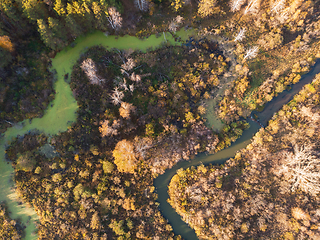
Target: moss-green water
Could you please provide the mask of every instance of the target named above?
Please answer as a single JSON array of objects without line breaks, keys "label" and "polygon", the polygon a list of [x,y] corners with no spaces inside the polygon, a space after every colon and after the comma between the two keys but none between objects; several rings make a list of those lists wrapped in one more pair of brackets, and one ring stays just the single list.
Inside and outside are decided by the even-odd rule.
[{"label": "moss-green water", "polygon": [[[9,145],[13,138],[19,135],[24,135],[33,129],[37,129],[47,134],[53,135],[67,130],[71,123],[76,121],[76,111],[78,107],[71,90],[69,86],[64,80],[64,75],[67,74],[71,75],[72,67],[79,57],[81,53],[83,53],[89,48],[95,45],[101,45],[108,48],[129,49],[137,49],[144,51],[151,47],[156,47],[165,42],[165,40],[172,45],[178,45],[181,43],[175,41],[171,34],[165,32],[165,39],[163,33],[157,38],[154,34],[146,39],[142,40],[128,35],[121,37],[111,36],[107,36],[103,33],[98,31],[79,38],[73,43],[74,47],[70,46],[58,53],[52,61],[52,70],[56,70],[57,74],[57,80],[54,86],[56,93],[54,101],[50,105],[42,118],[36,118],[31,121],[26,120],[8,129],[0,141],[0,177],[1,181],[0,188],[0,202],[5,201],[10,213],[10,217],[14,219],[19,219],[28,227],[24,230],[26,234],[25,239],[28,240],[37,239],[37,235],[35,234],[36,228],[33,222],[38,219],[34,210],[24,204],[19,205],[14,189],[14,179],[13,181],[14,170],[11,165],[11,163],[7,163],[5,159],[5,147]],[[181,31],[176,33],[185,41],[193,31]]]},{"label": "moss-green water", "polygon": [[[206,121],[205,123],[207,127],[217,132],[220,132],[225,124],[222,121],[217,115],[216,113],[216,109],[215,109],[218,103],[219,99],[218,99],[215,97],[207,100],[205,100],[206,108],[206,112],[202,117],[206,119]],[[216,93],[217,95],[223,93],[223,89],[222,91],[220,88],[218,93]]]},{"label": "moss-green water", "polygon": [[[33,220],[37,220],[37,216],[32,208],[28,208],[25,204],[19,205],[15,191],[12,190],[14,186],[13,177],[14,171],[10,163],[6,163],[5,158],[5,148],[14,137],[24,134],[33,129],[37,129],[47,134],[53,135],[67,130],[71,123],[76,121],[76,111],[78,107],[71,90],[69,86],[64,80],[64,75],[67,73],[71,74],[72,67],[81,54],[85,52],[87,48],[96,45],[101,45],[109,48],[128,49],[138,49],[144,51],[151,47],[155,47],[164,42],[164,37],[162,33],[158,39],[154,34],[145,40],[140,40],[136,37],[126,36],[117,38],[114,36],[106,36],[101,32],[95,32],[86,36],[78,38],[75,42],[75,47],[68,47],[56,55],[52,62],[52,69],[57,71],[57,81],[54,86],[56,91],[55,100],[52,102],[42,118],[33,119],[31,123],[27,120],[8,129],[0,140],[0,201],[5,201],[13,219],[20,219],[27,227],[25,230],[26,235],[25,239],[36,239],[37,235],[32,233],[36,230]],[[246,146],[249,142],[252,135],[260,127],[252,121],[250,130],[245,131],[243,136],[231,147],[220,152],[213,156],[200,155],[189,162],[181,162],[173,168],[157,178],[154,183],[156,187],[159,196],[160,208],[163,214],[174,227],[174,231],[178,234],[182,234],[185,239],[197,239],[193,230],[188,227],[166,201],[168,197],[167,190],[167,185],[177,169],[183,167],[204,163],[204,164],[218,160],[226,159],[234,155],[236,151]],[[271,116],[275,110],[273,106],[283,98],[279,96],[270,108],[270,114],[262,113],[262,115]],[[180,43],[175,42],[170,33],[166,33],[166,39],[170,44],[179,45]],[[177,33],[183,40],[186,40],[191,32],[181,31]],[[318,63],[318,68],[310,74],[314,77],[315,73],[320,71],[320,63]],[[214,124],[216,128],[218,124]],[[301,88],[302,85],[296,88]]]}]

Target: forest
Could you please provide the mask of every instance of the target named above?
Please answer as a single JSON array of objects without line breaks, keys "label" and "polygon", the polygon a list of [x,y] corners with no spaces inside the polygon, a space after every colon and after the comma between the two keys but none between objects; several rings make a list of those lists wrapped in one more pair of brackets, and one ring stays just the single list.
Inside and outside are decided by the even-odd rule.
[{"label": "forest", "polygon": [[[209,46],[207,42],[198,43],[199,47],[190,53],[190,48],[181,46],[160,48],[146,53],[134,52],[107,51],[101,47],[91,48],[79,59],[72,72],[70,85],[79,105],[78,120],[69,131],[50,138],[36,131],[16,139],[6,151],[8,158],[12,161],[16,171],[15,180],[18,190],[24,201],[31,203],[40,216],[39,239],[54,238],[70,238],[105,239],[114,236],[126,239],[132,237],[142,238],[155,237],[164,238],[173,237],[172,228],[162,216],[158,209],[157,196],[154,192],[153,178],[182,158],[188,159],[190,155],[204,150],[210,146],[214,147],[218,142],[218,136],[213,134],[200,119],[198,103],[203,95],[218,84],[218,76],[224,72],[227,66],[222,56],[217,53],[206,54],[210,49],[200,48],[201,45]],[[234,124],[239,131],[247,125],[240,121]],[[236,138],[239,132],[230,130],[229,134]]]},{"label": "forest", "polygon": [[[254,110],[261,111],[266,103],[300,80],[320,56],[320,0],[228,0],[189,0],[80,0],[0,0],[0,140],[6,129],[24,120],[43,116],[55,96],[54,85],[57,79],[56,73],[51,67],[51,59],[77,38],[98,30],[107,35],[123,36],[127,34],[143,39],[155,33],[160,38],[164,32],[169,32],[181,45],[173,46],[166,42],[147,51],[110,49],[99,46],[90,48],[80,55],[70,75],[65,77],[78,104],[77,119],[66,131],[52,136],[33,130],[23,136],[17,136],[6,149],[6,159],[13,165],[16,190],[22,201],[33,207],[38,214],[37,233],[39,239],[181,239],[161,213],[156,190],[153,184],[155,178],[179,162],[191,159],[200,152],[215,153],[230,146],[250,126],[246,120]],[[222,165],[199,166],[179,170],[171,180],[169,188],[169,203],[189,226],[194,229],[199,239],[319,239],[319,145],[319,100],[320,74],[275,115],[266,127],[261,129],[253,138],[252,143]],[[24,239],[23,224],[10,218],[4,202],[0,209],[0,230],[5,239]],[[195,34],[184,43],[176,33],[179,29],[192,30]]]},{"label": "forest", "polygon": [[178,170],[176,175],[172,179],[169,187],[170,203],[183,218],[194,229],[200,239],[240,239],[255,238],[262,239],[266,238],[279,239],[318,239],[320,222],[319,207],[320,176],[319,171],[319,100],[320,74],[309,84],[274,116],[267,127],[261,129],[254,137],[252,143],[240,151],[223,165],[219,166],[201,166]]}]

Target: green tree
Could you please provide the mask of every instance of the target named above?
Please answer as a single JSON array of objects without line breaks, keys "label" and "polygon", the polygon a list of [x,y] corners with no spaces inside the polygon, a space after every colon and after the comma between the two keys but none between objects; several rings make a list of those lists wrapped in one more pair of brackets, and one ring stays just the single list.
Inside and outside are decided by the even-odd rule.
[{"label": "green tree", "polygon": [[127,226],[130,230],[134,228],[134,224],[133,223],[130,219],[129,217],[126,221],[127,221]]},{"label": "green tree", "polygon": [[44,43],[49,47],[53,49],[56,49],[55,43],[53,41],[53,34],[48,25],[43,19],[38,19],[37,22],[38,26],[38,30]]},{"label": "green tree", "polygon": [[111,162],[107,161],[103,161],[103,170],[105,174],[108,174],[113,172],[114,168],[114,166]]},{"label": "green tree", "polygon": [[66,12],[65,7],[61,0],[56,0],[54,5],[54,9],[57,13],[58,15],[63,16],[67,13]]},{"label": "green tree", "polygon": [[54,35],[56,37],[60,38],[65,42],[67,41],[66,30],[65,32],[62,26],[61,22],[58,21],[60,20],[50,17],[48,19],[48,23],[49,27]]},{"label": "green tree", "polygon": [[75,200],[79,200],[81,196],[84,192],[84,188],[82,184],[81,183],[79,184],[75,187],[73,191]]},{"label": "green tree", "polygon": [[116,220],[112,219],[110,224],[109,225],[110,228],[114,231],[116,235],[124,235],[125,233],[123,226],[124,225],[124,221],[122,220],[121,219],[118,223]]},{"label": "green tree", "polygon": [[23,0],[22,3],[23,8],[23,12],[26,16],[26,17],[32,21],[37,21],[37,19],[44,18],[45,18],[46,12],[46,10],[43,2],[41,1],[42,2],[35,0]]},{"label": "green tree", "polygon": [[18,172],[20,170],[25,171],[32,171],[35,166],[36,162],[34,158],[32,153],[30,152],[25,152],[24,154],[19,156],[17,160],[16,167],[15,167]]},{"label": "green tree", "polygon": [[100,6],[97,2],[93,2],[92,5],[92,10],[94,14],[95,19],[97,19],[94,21],[96,29],[100,29],[105,31],[106,29],[105,25],[107,24],[102,20],[105,19],[106,19],[106,17]]},{"label": "green tree", "polygon": [[146,125],[146,136],[152,136],[154,133],[154,124],[153,123],[149,123],[147,124]]},{"label": "green tree", "polygon": [[83,32],[83,31],[82,27],[78,24],[72,16],[71,14],[68,14],[65,19],[66,21],[66,25],[67,27],[70,31],[71,36],[75,38],[76,37],[80,36]]},{"label": "green tree", "polygon": [[8,66],[10,64],[12,60],[12,56],[10,52],[0,47],[0,60],[1,58],[0,64],[0,68],[1,68]]},{"label": "green tree", "polygon": [[41,168],[39,165],[35,170],[34,172],[37,174],[40,174],[42,169]]},{"label": "green tree", "polygon": [[2,22],[3,21],[7,24],[9,23],[12,27],[16,27],[17,26],[12,26],[21,19],[17,10],[17,4],[12,0],[1,0],[0,3],[0,11],[6,15],[8,17],[6,18],[2,18]]},{"label": "green tree", "polygon": [[55,182],[60,182],[62,179],[62,175],[59,173],[57,173],[52,176],[52,181]]}]

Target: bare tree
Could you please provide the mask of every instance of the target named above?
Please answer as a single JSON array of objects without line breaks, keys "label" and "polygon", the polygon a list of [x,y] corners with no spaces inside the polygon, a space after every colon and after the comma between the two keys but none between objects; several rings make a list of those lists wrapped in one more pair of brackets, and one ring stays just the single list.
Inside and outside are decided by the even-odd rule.
[{"label": "bare tree", "polygon": [[135,151],[138,154],[143,158],[144,158],[146,154],[146,150],[152,147],[152,139],[147,137],[143,138],[135,137],[134,141]]},{"label": "bare tree", "polygon": [[120,91],[118,91],[120,90],[116,87],[111,96],[113,104],[117,105],[121,103],[122,101],[123,96],[124,98],[124,93]]},{"label": "bare tree", "polygon": [[258,52],[259,47],[257,46],[253,47],[252,47],[246,51],[246,53],[244,57],[244,60],[248,58],[249,59],[256,57]]},{"label": "bare tree", "polygon": [[300,189],[305,192],[312,194],[318,194],[320,191],[320,159],[312,149],[312,146],[299,146],[295,145],[293,153],[286,153],[284,160],[279,172],[283,174],[287,180],[291,187],[291,191],[296,191],[294,190]]},{"label": "bare tree", "polygon": [[230,3],[230,7],[232,12],[234,12],[240,10],[240,9],[245,2],[245,0],[231,0]]},{"label": "bare tree", "polygon": [[142,11],[148,11],[149,7],[149,2],[146,0],[136,0],[134,1],[136,6],[136,8],[137,6],[139,10]]},{"label": "bare tree", "polygon": [[132,105],[134,104],[123,102],[121,102],[121,106],[119,110],[120,116],[126,119],[129,119],[130,117],[130,112],[134,112],[136,108],[134,108],[136,107]]},{"label": "bare tree", "polygon": [[300,114],[305,117],[311,122],[316,122],[320,120],[320,116],[319,113],[315,112],[314,113],[310,107],[308,107],[302,106],[300,110]]},{"label": "bare tree", "polygon": [[246,30],[244,27],[243,29],[241,29],[237,35],[235,37],[234,41],[236,42],[237,41],[241,41],[245,38],[245,34]]},{"label": "bare tree", "polygon": [[128,58],[126,62],[125,63],[121,65],[121,68],[127,71],[130,71],[132,68],[136,66],[136,65],[133,59],[132,58]]},{"label": "bare tree", "polygon": [[137,82],[141,81],[141,76],[137,74],[133,73],[132,73],[130,77],[131,80],[135,82]]},{"label": "bare tree", "polygon": [[184,18],[182,16],[178,15],[175,19],[175,21],[179,24],[181,24],[183,22]]},{"label": "bare tree", "polygon": [[110,135],[111,131],[111,129],[109,125],[109,120],[104,120],[106,121],[101,121],[100,124],[101,126],[99,128],[99,132],[101,133],[102,137]]},{"label": "bare tree", "polygon": [[185,19],[179,15],[177,17],[173,19],[169,25],[169,31],[174,32],[176,32],[177,29],[183,21]]},{"label": "bare tree", "polygon": [[129,84],[129,89],[132,93],[134,90],[134,85],[132,84],[130,86]]},{"label": "bare tree", "polygon": [[284,23],[289,17],[289,15],[290,7],[289,7],[285,9],[280,13],[282,14],[276,15],[276,17],[281,23]]},{"label": "bare tree", "polygon": [[129,78],[130,74],[128,72],[133,69],[136,65],[133,59],[132,58],[128,58],[127,61],[125,61],[123,60],[124,63],[121,66],[121,73],[123,74],[125,73]]},{"label": "bare tree", "polygon": [[169,30],[170,32],[174,32],[175,33],[179,25],[174,21],[171,21],[170,25],[169,23]]},{"label": "bare tree", "polygon": [[248,5],[244,13],[245,14],[252,13],[250,14],[255,14],[259,11],[259,7],[260,5],[258,1],[259,0],[250,0]]},{"label": "bare tree", "polygon": [[271,3],[271,5],[270,8],[271,6],[271,11],[269,12],[277,12],[275,13],[279,14],[285,6],[285,0],[275,0],[272,5]]},{"label": "bare tree", "polygon": [[113,29],[118,30],[120,27],[121,29],[122,23],[122,19],[121,14],[117,11],[115,7],[110,7],[112,8],[108,8],[108,14],[107,18],[110,24]]},{"label": "bare tree", "polygon": [[101,83],[105,81],[106,80],[102,78],[97,75],[97,71],[96,66],[92,59],[90,58],[88,58],[84,60],[81,65],[82,70],[83,70],[89,79],[91,84],[96,84],[100,85]]},{"label": "bare tree", "polygon": [[126,80],[124,77],[123,80],[119,83],[119,87],[123,88],[125,90],[123,91],[128,91],[129,90],[127,86]]},{"label": "bare tree", "polygon": [[119,135],[118,134],[118,129],[120,125],[120,121],[118,120],[114,120],[111,126],[109,126],[109,120],[105,120],[100,122],[99,132],[101,133],[102,137],[107,136]]},{"label": "bare tree", "polygon": [[166,35],[165,37],[165,32],[163,32],[163,34],[165,42],[167,42]]}]

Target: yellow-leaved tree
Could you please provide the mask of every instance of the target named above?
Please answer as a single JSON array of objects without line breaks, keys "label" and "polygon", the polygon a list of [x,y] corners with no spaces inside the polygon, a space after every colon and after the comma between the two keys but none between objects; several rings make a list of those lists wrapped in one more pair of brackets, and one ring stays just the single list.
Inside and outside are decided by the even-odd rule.
[{"label": "yellow-leaved tree", "polygon": [[203,18],[208,17],[212,15],[216,12],[218,12],[219,7],[218,9],[216,6],[217,1],[215,0],[200,0],[198,4],[198,14]]},{"label": "yellow-leaved tree", "polygon": [[124,140],[118,142],[113,152],[114,159],[115,159],[114,163],[116,164],[118,169],[120,172],[124,172],[133,173],[135,169],[137,164],[137,160],[135,156],[134,145],[129,141],[124,139]]}]

